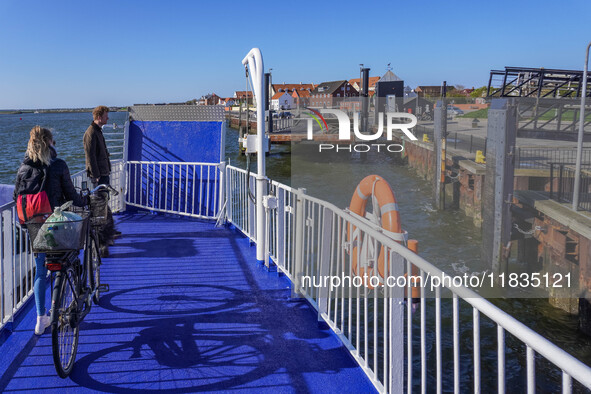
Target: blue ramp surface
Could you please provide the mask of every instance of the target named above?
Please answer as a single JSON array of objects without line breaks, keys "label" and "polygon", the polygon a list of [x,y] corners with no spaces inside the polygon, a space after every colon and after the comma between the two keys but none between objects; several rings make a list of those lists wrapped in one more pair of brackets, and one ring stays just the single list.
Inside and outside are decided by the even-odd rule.
[{"label": "blue ramp surface", "polygon": [[2,345],[0,392],[20,392],[32,390],[63,392],[99,391],[121,393],[168,391],[179,392],[212,391],[287,392],[375,392],[374,388],[331,330],[319,328],[316,312],[304,301],[290,298],[290,283],[285,277],[270,273],[255,264],[255,249],[239,234],[226,228],[214,228],[213,223],[169,216],[138,213],[117,216],[118,227],[124,235],[110,248],[111,256],[103,261],[102,280],[110,285],[110,292],[103,294],[100,307],[95,306],[82,324],[77,359],[72,375],[65,380],[57,377],[53,364],[49,329],[42,337],[33,336],[34,308],[30,308],[15,332]]}]

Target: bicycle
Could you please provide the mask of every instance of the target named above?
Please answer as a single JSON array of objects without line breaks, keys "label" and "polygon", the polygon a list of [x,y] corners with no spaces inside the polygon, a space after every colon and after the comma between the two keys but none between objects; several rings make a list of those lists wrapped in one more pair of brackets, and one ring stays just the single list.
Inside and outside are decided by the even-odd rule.
[{"label": "bicycle", "polygon": [[[101,291],[109,291],[108,285],[100,283],[100,270],[101,260],[99,252],[97,229],[106,218],[106,203],[97,210],[92,198],[105,190],[111,190],[118,194],[118,192],[108,185],[100,185],[91,191],[84,189],[83,193],[90,198],[89,209],[78,212],[79,218],[67,221],[53,221],[49,219],[45,222],[28,226],[35,253],[46,253],[46,266],[52,275],[52,304],[50,316],[52,336],[52,351],[55,368],[60,378],[66,378],[72,371],[77,352],[80,324],[91,310],[92,302],[98,305]],[[80,249],[84,249],[83,265],[80,260]],[[68,209],[72,202],[64,204],[61,208]],[[103,216],[96,215],[97,211],[105,211]]]}]

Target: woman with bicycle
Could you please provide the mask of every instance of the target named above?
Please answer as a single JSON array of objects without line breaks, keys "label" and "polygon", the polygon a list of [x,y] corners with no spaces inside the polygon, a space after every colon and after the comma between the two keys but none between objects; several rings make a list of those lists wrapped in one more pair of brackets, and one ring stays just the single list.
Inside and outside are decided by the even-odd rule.
[{"label": "woman with bicycle", "polygon": [[[35,125],[31,130],[25,157],[17,173],[14,192],[14,200],[23,195],[45,192],[50,206],[52,210],[68,201],[73,201],[74,205],[81,207],[87,205],[87,198],[83,198],[77,193],[71,180],[69,169],[64,160],[57,158],[57,153],[55,149],[55,141],[50,130]],[[45,266],[45,253],[39,253],[35,255],[36,269],[34,284],[34,289],[37,317],[37,321],[34,334],[41,335],[50,324],[50,317],[46,315],[45,299],[47,270]]]}]

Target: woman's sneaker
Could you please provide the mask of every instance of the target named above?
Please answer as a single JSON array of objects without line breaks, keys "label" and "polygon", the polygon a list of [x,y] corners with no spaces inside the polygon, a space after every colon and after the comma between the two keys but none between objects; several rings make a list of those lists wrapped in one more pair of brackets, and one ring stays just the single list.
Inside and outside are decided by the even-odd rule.
[{"label": "woman's sneaker", "polygon": [[50,320],[50,316],[43,315],[41,316],[37,316],[37,321],[35,329],[35,334],[38,335],[42,335],[47,327],[50,326],[51,322]]}]

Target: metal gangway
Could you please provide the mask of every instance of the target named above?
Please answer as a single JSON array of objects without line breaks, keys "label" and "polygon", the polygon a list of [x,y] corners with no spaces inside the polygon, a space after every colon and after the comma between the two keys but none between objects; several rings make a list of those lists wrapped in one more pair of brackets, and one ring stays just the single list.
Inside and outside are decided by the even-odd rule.
[{"label": "metal gangway", "polygon": [[[518,106],[518,113],[519,125],[518,136],[526,138],[544,138],[572,140],[577,140],[568,134],[577,132],[581,105],[581,96],[585,90],[588,98],[591,94],[591,82],[587,80],[587,88],[584,90],[583,76],[584,72],[580,70],[572,70],[517,67],[505,67],[505,70],[491,70],[487,90],[487,99],[500,98],[514,98]],[[591,124],[591,120],[585,119],[583,128],[587,128]]]}]

